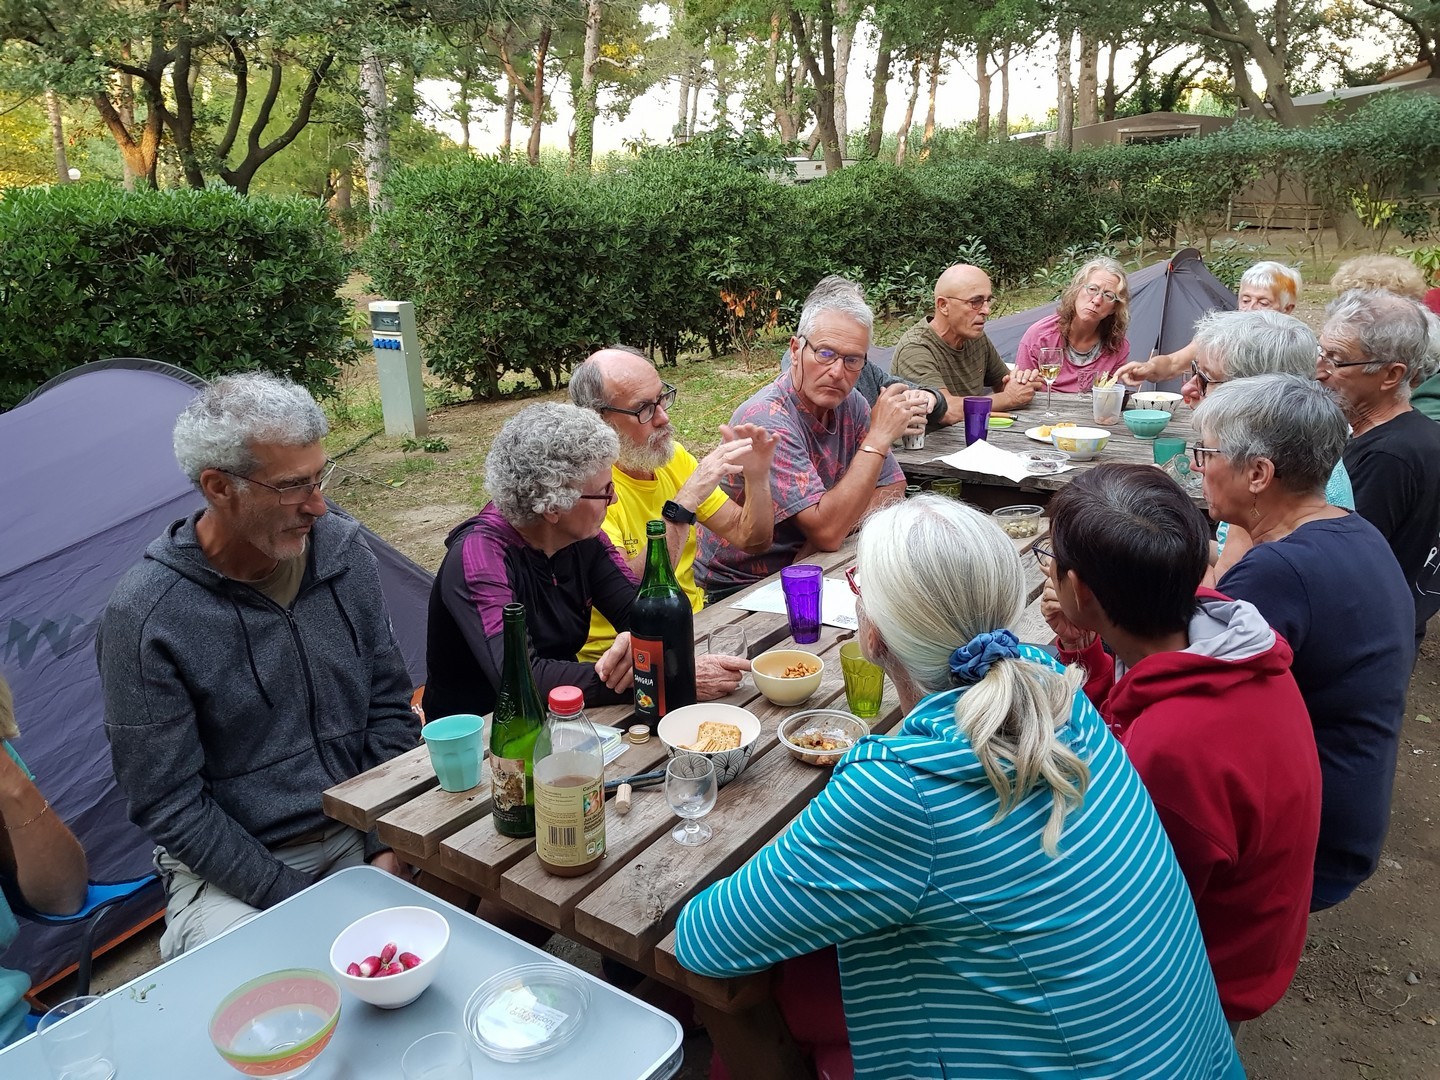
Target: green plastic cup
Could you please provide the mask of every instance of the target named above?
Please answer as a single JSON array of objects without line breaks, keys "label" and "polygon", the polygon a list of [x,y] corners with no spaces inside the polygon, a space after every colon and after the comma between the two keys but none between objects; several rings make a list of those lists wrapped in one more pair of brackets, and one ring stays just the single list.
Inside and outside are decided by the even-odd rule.
[{"label": "green plastic cup", "polygon": [[882,668],[864,659],[859,643],[851,641],[841,646],[840,655],[847,703],[851,712],[862,718],[873,718],[879,713],[883,691],[884,676]]},{"label": "green plastic cup", "polygon": [[1154,464],[1165,465],[1177,455],[1185,453],[1186,448],[1185,439],[1176,437],[1156,438],[1152,448]]},{"label": "green plastic cup", "polygon": [[482,744],[483,720],[480,716],[471,714],[459,714],[429,721],[422,728],[422,736],[427,746],[434,769],[441,788],[449,792],[467,791],[478,784],[483,749]]}]

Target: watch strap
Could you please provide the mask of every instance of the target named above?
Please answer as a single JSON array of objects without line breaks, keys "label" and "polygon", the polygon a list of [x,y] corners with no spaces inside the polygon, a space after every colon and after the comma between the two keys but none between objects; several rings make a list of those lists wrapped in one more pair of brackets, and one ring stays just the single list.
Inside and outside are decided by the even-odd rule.
[{"label": "watch strap", "polygon": [[693,525],[697,520],[697,514],[673,500],[667,500],[662,506],[662,516],[665,520],[686,525]]}]

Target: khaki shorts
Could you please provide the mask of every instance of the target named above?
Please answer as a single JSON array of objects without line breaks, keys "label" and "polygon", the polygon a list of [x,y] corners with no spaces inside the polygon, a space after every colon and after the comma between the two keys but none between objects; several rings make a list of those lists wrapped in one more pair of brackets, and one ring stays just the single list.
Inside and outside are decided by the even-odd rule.
[{"label": "khaki shorts", "polygon": [[[160,941],[161,959],[170,960],[259,914],[259,910],[195,875],[188,867],[174,859],[161,847],[154,850],[154,864],[167,888],[166,929]],[[286,865],[303,872],[326,876],[341,869],[364,864],[364,834],[345,826],[336,825],[322,836],[274,849],[271,854]]]}]

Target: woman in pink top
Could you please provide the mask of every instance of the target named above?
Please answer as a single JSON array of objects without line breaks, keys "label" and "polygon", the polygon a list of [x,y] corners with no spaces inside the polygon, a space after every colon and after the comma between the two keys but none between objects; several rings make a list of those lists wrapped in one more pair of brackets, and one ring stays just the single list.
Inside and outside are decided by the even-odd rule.
[{"label": "woman in pink top", "polygon": [[1128,360],[1129,348],[1126,336],[1129,318],[1129,287],[1123,267],[1113,259],[1100,257],[1084,264],[1063,292],[1056,313],[1035,323],[1023,336],[1017,349],[1015,369],[1017,382],[1024,384],[1038,380],[1042,348],[1059,349],[1061,367],[1053,388],[1059,392],[1089,392],[1098,377],[1112,373]]}]

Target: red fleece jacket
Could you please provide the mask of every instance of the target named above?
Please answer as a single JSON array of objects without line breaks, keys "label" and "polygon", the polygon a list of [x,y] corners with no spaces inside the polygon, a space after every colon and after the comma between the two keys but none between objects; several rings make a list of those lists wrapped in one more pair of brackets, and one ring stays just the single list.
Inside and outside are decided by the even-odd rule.
[{"label": "red fleece jacket", "polygon": [[1290,669],[1292,650],[1251,605],[1202,589],[1187,651],[1151,654],[1115,680],[1115,663],[1097,640],[1084,652],[1060,652],[1063,662],[1081,664],[1089,675],[1085,691],[1126,750],[1152,797],[1190,887],[1226,1018],[1238,1022],[1258,1017],[1282,997],[1294,974],[1305,940],[1320,811],[1321,777],[1312,726]]}]

